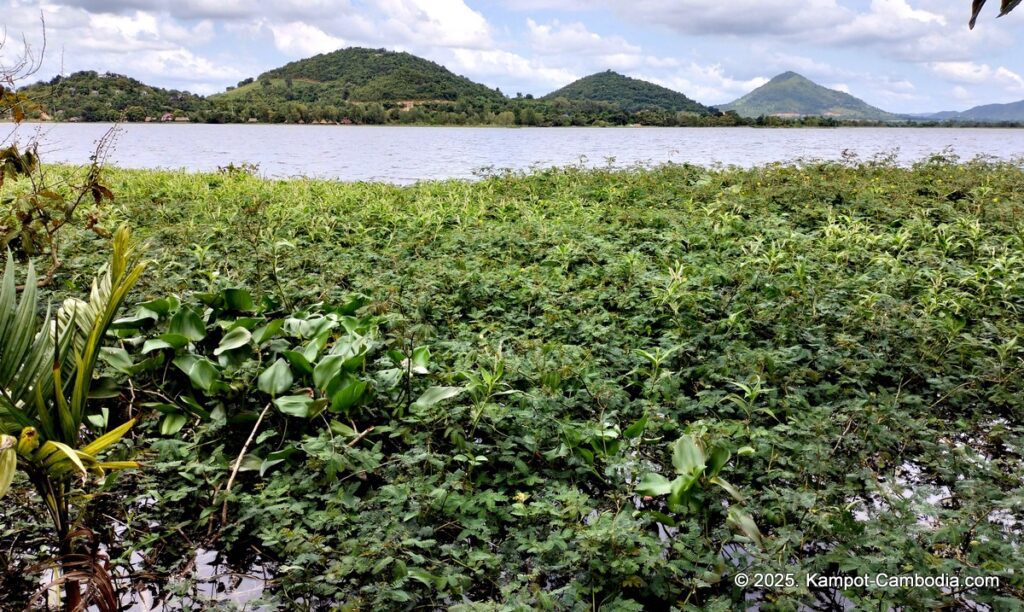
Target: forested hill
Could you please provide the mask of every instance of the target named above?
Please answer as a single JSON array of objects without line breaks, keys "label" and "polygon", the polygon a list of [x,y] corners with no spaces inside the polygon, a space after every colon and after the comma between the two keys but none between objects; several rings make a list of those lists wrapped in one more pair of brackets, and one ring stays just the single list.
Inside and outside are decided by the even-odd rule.
[{"label": "forested hill", "polygon": [[937,113],[928,117],[932,119],[957,122],[987,122],[991,123],[1012,122],[1019,122],[1024,121],[1024,101],[1003,104],[991,104],[979,106],[960,112],[953,111],[949,112]]},{"label": "forested hill", "polygon": [[771,117],[771,125],[837,125],[846,119],[884,123],[900,119],[841,92],[832,92],[789,72],[742,99],[744,112],[757,118],[745,119],[732,112],[723,114],[670,89],[610,71],[590,75],[537,100],[530,95],[512,97],[458,75],[436,63],[405,53],[352,47],[294,62],[244,80],[220,94],[204,97],[185,92],[154,87],[123,75],[80,72],[20,89],[38,105],[32,119],[64,121],[185,121],[215,123],[365,124],[541,126],[719,126],[767,124],[760,115],[791,113],[791,118]]},{"label": "forested hill", "polygon": [[661,110],[675,112],[690,112],[700,114],[712,114],[712,110],[680,93],[653,83],[633,78],[609,70],[585,77],[545,96],[543,100],[553,100],[563,98],[573,101],[603,102],[614,105],[627,112],[636,112],[644,110]]},{"label": "forested hill", "polygon": [[381,49],[348,48],[289,63],[261,75],[252,83],[247,83],[227,95],[237,95],[268,87],[276,81],[285,81],[313,91],[322,98],[328,98],[336,102],[346,101],[371,102],[400,101],[449,101],[478,99],[495,100],[504,98],[500,92],[455,74],[437,63],[403,52],[394,52]]},{"label": "forested hill", "polygon": [[847,120],[898,121],[901,117],[877,108],[845,92],[826,88],[794,72],[786,72],[775,77],[767,83],[732,103],[721,106],[721,110],[732,110],[744,117],[773,116],[819,116]]},{"label": "forested hill", "polygon": [[65,77],[61,76],[26,87],[20,90],[38,105],[37,116],[62,121],[106,122],[123,120],[134,121],[144,121],[147,117],[157,120],[168,114],[172,116],[185,117],[204,112],[210,104],[202,97],[185,91],[169,90],[147,85],[135,79],[119,74],[82,71]]}]

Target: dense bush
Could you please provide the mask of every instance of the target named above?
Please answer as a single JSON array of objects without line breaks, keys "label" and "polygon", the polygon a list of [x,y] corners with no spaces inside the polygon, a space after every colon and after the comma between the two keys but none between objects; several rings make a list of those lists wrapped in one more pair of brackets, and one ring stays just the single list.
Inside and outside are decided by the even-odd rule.
[{"label": "dense bush", "polygon": [[[1021,560],[1024,333],[1024,174],[1016,164],[956,163],[937,157],[906,170],[881,162],[711,170],[689,166],[618,172],[567,169],[401,188],[308,181],[264,181],[239,173],[213,175],[113,171],[108,178],[118,197],[111,217],[130,219],[158,262],[142,282],[141,308],[124,322],[107,361],[125,390],[105,406],[111,411],[143,410],[136,447],[147,466],[110,482],[93,507],[122,522],[106,534],[121,585],[149,586],[180,606],[231,606],[211,589],[196,560],[216,549],[241,572],[253,564],[271,573],[261,601],[287,608],[679,608],[728,610],[757,601],[763,609],[855,607],[1019,606],[1024,596]],[[807,585],[803,577],[879,575],[999,576],[998,588],[828,588]],[[32,523],[15,508],[4,510],[0,549],[16,551],[3,587],[17,588],[17,570],[34,562]],[[78,274],[103,256],[96,242],[83,233],[55,292],[78,292]],[[743,591],[732,582],[740,572],[794,573],[795,585]]]}]

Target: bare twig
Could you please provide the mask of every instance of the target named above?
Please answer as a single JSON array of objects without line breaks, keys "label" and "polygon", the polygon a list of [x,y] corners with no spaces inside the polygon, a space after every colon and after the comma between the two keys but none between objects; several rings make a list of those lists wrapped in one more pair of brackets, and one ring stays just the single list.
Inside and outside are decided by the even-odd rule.
[{"label": "bare twig", "polygon": [[375,427],[371,426],[362,432],[357,435],[358,436],[346,445],[348,448],[352,448],[365,438],[367,436],[374,431]]},{"label": "bare twig", "polygon": [[222,524],[227,524],[228,501],[227,497],[230,493],[232,487],[245,455],[267,413],[273,404],[270,401],[265,407],[259,416],[247,440],[243,446],[235,462],[228,482],[224,491],[225,497],[222,508]]}]

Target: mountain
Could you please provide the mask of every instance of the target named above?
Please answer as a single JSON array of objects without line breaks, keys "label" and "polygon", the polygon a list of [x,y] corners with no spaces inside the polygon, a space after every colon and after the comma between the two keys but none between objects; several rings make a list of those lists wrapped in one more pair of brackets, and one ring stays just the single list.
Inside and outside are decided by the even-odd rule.
[{"label": "mountain", "polygon": [[403,52],[352,47],[289,63],[281,67],[264,73],[257,78],[244,81],[237,87],[221,95],[232,99],[249,95],[258,98],[273,97],[319,103],[420,101],[497,100],[505,98],[500,92],[453,73],[437,63]]},{"label": "mountain", "polygon": [[545,96],[540,99],[549,101],[561,98],[576,101],[602,102],[615,105],[624,111],[632,113],[643,110],[658,109],[676,112],[690,112],[703,115],[712,113],[711,109],[692,100],[683,94],[649,82],[628,77],[609,70],[585,77]]},{"label": "mountain", "polygon": [[849,120],[898,121],[900,117],[872,106],[849,94],[821,86],[794,72],[786,72],[777,76],[764,85],[735,101],[720,107],[724,111],[732,110],[745,117],[772,116],[822,116]]},{"label": "mountain", "polygon": [[44,116],[63,121],[118,121],[124,119],[131,121],[144,121],[147,117],[158,119],[169,113],[178,116],[186,116],[206,109],[209,103],[203,97],[184,91],[171,90],[150,86],[126,76],[112,73],[98,73],[94,71],[80,71],[65,77],[61,76],[25,87],[20,90],[38,106],[36,117]]},{"label": "mountain", "polygon": [[971,122],[989,122],[993,123],[1006,122],[1024,122],[1024,100],[1016,102],[1004,104],[992,104],[979,106],[960,112],[950,111],[928,115],[929,119],[948,121]]}]

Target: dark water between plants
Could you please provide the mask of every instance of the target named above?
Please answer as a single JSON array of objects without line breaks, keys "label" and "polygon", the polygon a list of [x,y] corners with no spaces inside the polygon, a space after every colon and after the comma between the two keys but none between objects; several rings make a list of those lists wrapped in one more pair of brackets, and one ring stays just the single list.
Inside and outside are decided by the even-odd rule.
[{"label": "dark water between plants", "polygon": [[[864,159],[893,154],[900,163],[911,163],[947,150],[965,160],[985,155],[1007,160],[1024,156],[1024,129],[978,128],[849,128],[825,129],[683,128],[542,128],[524,129],[444,127],[440,128],[355,126],[122,124],[109,160],[114,165],[131,168],[162,168],[212,171],[221,166],[245,162],[258,164],[262,175],[276,178],[305,176],[353,181],[380,181],[402,184],[431,179],[472,178],[484,170],[517,170],[584,163],[589,166],[652,164],[665,162],[749,166],[798,160],[836,160],[847,150]],[[14,137],[22,142],[38,135],[45,161],[85,163],[110,124],[26,124],[19,127]],[[10,128],[0,131],[0,138],[8,136]]]}]

